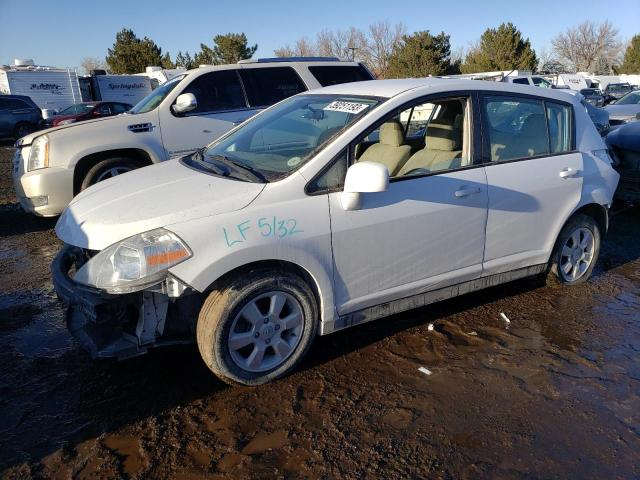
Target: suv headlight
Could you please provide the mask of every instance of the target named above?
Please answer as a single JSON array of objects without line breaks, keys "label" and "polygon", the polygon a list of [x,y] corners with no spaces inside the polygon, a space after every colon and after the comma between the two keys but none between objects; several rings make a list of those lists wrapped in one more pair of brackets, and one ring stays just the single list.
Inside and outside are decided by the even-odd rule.
[{"label": "suv headlight", "polygon": [[171,232],[163,228],[159,228],[151,231],[138,234],[118,242],[104,249],[94,256],[77,271],[74,277],[74,281],[103,290],[109,293],[119,294],[138,291],[160,282],[166,277],[168,269],[192,256],[191,252],[181,239]]},{"label": "suv headlight", "polygon": [[49,166],[49,140],[46,134],[37,137],[33,140],[30,151],[27,168],[28,171],[45,168]]}]

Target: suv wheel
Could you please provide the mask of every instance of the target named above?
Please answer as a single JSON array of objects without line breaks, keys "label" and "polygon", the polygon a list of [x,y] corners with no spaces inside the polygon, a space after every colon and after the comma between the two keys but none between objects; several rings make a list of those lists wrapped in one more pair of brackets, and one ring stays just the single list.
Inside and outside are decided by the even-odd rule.
[{"label": "suv wheel", "polygon": [[557,240],[551,260],[552,264],[551,269],[560,283],[572,285],[585,282],[591,275],[599,254],[601,238],[600,231],[596,222],[591,216],[579,214],[571,218],[563,228]]},{"label": "suv wheel", "polygon": [[205,301],[200,313],[197,326],[197,344],[202,357],[209,369],[225,382],[249,385],[259,385],[284,376],[294,368],[307,352],[315,336],[318,322],[317,306],[313,292],[304,280],[296,274],[269,270],[255,270],[232,279],[214,290]]},{"label": "suv wheel", "polygon": [[19,139],[27,135],[28,135],[34,131],[34,127],[30,124],[26,123],[21,123],[17,124],[14,130],[14,138]]},{"label": "suv wheel", "polygon": [[96,183],[122,174],[141,167],[140,163],[129,158],[111,158],[103,160],[99,162],[89,169],[84,178],[81,185],[81,191]]}]

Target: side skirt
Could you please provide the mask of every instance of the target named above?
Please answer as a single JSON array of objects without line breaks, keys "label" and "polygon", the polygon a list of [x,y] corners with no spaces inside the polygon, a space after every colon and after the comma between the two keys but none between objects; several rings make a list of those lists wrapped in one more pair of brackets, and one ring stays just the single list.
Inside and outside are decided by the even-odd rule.
[{"label": "side skirt", "polygon": [[533,276],[543,273],[549,265],[545,263],[479,278],[458,284],[400,299],[356,311],[340,317],[335,321],[322,325],[321,335],[332,333],[356,325],[376,320],[380,318],[396,314],[462,295],[524,278]]}]

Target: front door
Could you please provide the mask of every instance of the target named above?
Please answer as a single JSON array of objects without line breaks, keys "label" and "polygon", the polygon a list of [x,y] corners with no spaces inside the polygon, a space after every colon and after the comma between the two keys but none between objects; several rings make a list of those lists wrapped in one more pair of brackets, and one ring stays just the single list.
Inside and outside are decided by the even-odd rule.
[{"label": "front door", "polygon": [[169,109],[165,109],[160,112],[160,123],[163,143],[170,157],[182,156],[194,151],[206,145],[256,113],[256,110],[249,108],[237,71],[234,69],[211,72],[198,76],[180,93],[192,93],[196,97],[197,107],[192,111],[185,114],[177,115]]},{"label": "front door", "polygon": [[[479,277],[481,275],[487,213],[487,187],[484,167],[472,164],[471,101],[467,96],[450,99],[441,99],[411,107],[383,123],[379,135],[369,135],[365,149],[357,143],[351,147],[353,161],[381,161],[392,173],[391,182],[385,192],[362,194],[361,209],[345,211],[341,204],[341,192],[329,194],[334,265],[334,286],[336,305],[340,315]],[[415,136],[415,131],[422,132],[421,148],[407,146],[408,132]],[[379,140],[371,146],[371,138]]]}]

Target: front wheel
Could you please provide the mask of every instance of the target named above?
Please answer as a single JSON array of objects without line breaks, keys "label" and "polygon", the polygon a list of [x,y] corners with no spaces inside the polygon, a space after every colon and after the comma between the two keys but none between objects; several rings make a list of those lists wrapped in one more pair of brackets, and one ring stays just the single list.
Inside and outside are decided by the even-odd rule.
[{"label": "front wheel", "polygon": [[127,158],[110,158],[101,161],[92,166],[86,174],[81,185],[80,190],[83,190],[96,183],[125,173],[141,167],[142,165],[134,160]]},{"label": "front wheel", "polygon": [[318,322],[317,307],[314,294],[306,282],[298,274],[269,270],[256,270],[236,277],[218,286],[205,301],[200,313],[197,326],[197,342],[202,358],[213,373],[227,383],[238,383],[246,385],[260,385],[284,376],[294,368],[307,352],[315,336]]},{"label": "front wheel", "polygon": [[591,275],[596,263],[599,254],[601,239],[600,230],[595,220],[590,216],[579,214],[569,220],[561,232],[555,246],[551,261],[551,270],[561,284],[573,285],[585,282]]}]

